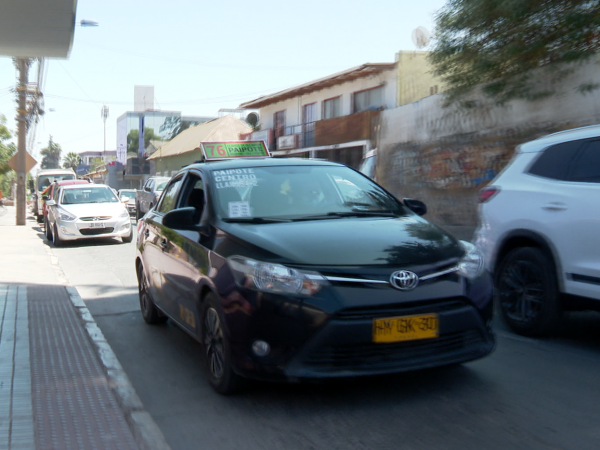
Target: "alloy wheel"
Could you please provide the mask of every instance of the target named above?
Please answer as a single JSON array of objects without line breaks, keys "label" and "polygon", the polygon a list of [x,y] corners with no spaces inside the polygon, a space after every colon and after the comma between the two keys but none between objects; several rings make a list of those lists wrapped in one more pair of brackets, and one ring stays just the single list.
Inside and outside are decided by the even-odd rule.
[{"label": "alloy wheel", "polygon": [[205,345],[208,367],[211,373],[215,378],[220,379],[224,373],[224,360],[225,356],[224,352],[223,335],[223,329],[217,311],[211,307],[206,311],[204,328],[205,332]]},{"label": "alloy wheel", "polygon": [[500,304],[506,315],[512,320],[516,322],[528,323],[536,320],[542,311],[544,299],[543,279],[543,275],[538,267],[530,261],[516,260],[509,264],[505,269],[500,278],[500,282],[498,287]]}]

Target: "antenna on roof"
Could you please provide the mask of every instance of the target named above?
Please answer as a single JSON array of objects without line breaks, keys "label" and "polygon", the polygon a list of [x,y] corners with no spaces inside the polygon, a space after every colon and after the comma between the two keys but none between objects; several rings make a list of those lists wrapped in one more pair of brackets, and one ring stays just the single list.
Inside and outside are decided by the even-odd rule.
[{"label": "antenna on roof", "polygon": [[412,41],[417,48],[417,49],[421,49],[427,46],[430,40],[430,35],[428,30],[424,26],[420,26],[412,31]]}]

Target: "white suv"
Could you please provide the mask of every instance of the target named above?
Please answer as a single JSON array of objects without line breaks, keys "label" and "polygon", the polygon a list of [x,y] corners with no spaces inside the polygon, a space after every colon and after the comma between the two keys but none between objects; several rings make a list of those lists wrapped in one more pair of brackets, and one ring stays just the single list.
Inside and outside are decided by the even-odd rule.
[{"label": "white suv", "polygon": [[600,126],[591,126],[553,134],[524,144],[518,147],[512,160],[496,178],[479,193],[479,209],[480,223],[475,235],[475,243],[484,255],[487,268],[494,275],[497,303],[504,320],[513,331],[525,335],[539,335],[551,332],[558,323],[564,310],[600,309]]}]

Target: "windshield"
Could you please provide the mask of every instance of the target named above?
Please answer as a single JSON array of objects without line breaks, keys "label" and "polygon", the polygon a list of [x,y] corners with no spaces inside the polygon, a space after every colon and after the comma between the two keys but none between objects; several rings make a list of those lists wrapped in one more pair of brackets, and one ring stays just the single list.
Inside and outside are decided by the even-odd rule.
[{"label": "windshield", "polygon": [[80,188],[64,189],[62,193],[62,198],[60,203],[64,205],[71,204],[96,203],[119,202],[116,196],[110,188],[103,187],[95,188],[91,188]]},{"label": "windshield", "polygon": [[325,166],[278,166],[216,171],[214,175],[217,209],[220,216],[225,219],[259,218],[300,220],[358,215],[404,215],[408,212],[398,201],[369,179],[347,167]]},{"label": "windshield", "polygon": [[136,191],[132,190],[122,190],[120,191],[119,192],[119,198],[122,199],[125,197],[127,197],[130,199],[135,198],[136,194]]}]

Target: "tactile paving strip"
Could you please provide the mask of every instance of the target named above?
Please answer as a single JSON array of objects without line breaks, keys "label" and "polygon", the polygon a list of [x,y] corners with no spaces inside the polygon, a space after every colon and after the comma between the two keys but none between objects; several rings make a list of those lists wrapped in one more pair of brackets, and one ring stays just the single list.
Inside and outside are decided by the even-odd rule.
[{"label": "tactile paving strip", "polygon": [[36,446],[37,450],[139,449],[110,387],[102,366],[84,327],[79,318],[64,286],[28,286],[32,390],[32,400]]}]

